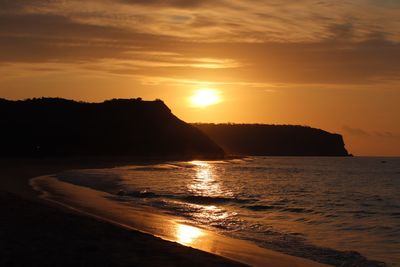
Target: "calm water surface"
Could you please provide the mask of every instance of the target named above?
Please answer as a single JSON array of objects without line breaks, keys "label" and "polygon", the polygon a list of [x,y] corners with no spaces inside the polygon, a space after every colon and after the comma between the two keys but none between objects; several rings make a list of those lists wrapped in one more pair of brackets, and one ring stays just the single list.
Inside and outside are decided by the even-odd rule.
[{"label": "calm water surface", "polygon": [[[58,175],[58,179],[75,184],[86,186],[113,194],[113,200],[126,202],[137,207],[154,207],[163,212],[184,218],[188,223],[241,239],[251,240],[260,246],[338,266],[384,266],[383,261],[389,266],[400,266],[400,158],[295,158],[254,157],[239,160],[219,161],[170,162],[164,164],[93,170],[69,171]],[[193,235],[187,235],[183,243],[190,245],[191,240],[197,237]]]}]

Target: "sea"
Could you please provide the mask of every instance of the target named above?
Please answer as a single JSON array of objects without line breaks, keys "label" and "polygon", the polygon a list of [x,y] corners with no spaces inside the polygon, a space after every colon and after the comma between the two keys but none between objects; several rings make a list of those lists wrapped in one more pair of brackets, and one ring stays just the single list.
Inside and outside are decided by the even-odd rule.
[{"label": "sea", "polygon": [[112,194],[112,201],[121,202],[146,211],[150,207],[162,213],[179,217],[187,223],[237,239],[247,240],[265,248],[335,266],[400,266],[400,158],[354,157],[248,157],[238,159],[215,161],[192,161],[134,165],[107,169],[72,170],[57,174],[55,177],[61,181]]}]

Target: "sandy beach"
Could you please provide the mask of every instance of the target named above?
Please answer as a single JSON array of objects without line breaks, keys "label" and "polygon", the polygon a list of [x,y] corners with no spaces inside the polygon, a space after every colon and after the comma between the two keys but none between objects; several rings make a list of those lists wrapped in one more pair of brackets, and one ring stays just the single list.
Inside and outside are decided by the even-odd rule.
[{"label": "sandy beach", "polygon": [[[206,231],[202,231],[202,236],[197,243],[188,244],[198,250],[182,245],[186,241],[181,242],[168,232],[156,234],[162,238],[134,230],[139,229],[148,233],[159,224],[164,223],[167,230],[180,225],[175,221],[150,213],[146,215],[130,210],[130,216],[124,221],[120,207],[112,206],[108,209],[98,209],[98,201],[103,201],[100,206],[113,204],[93,194],[78,192],[85,189],[74,188],[67,192],[77,194],[70,197],[77,200],[69,205],[76,206],[79,201],[86,202],[84,212],[93,216],[86,216],[72,209],[38,198],[39,194],[28,184],[31,178],[53,174],[64,170],[86,168],[104,168],[132,164],[133,159],[87,159],[48,160],[0,160],[0,184],[1,190],[0,199],[3,217],[0,229],[2,243],[0,248],[2,252],[0,265],[15,266],[37,265],[44,266],[86,265],[103,266],[202,266],[242,266],[241,262],[257,266],[326,266],[311,261],[260,248],[248,242],[222,237]],[[87,198],[79,200],[79,196]],[[104,214],[104,210],[111,211]]]}]

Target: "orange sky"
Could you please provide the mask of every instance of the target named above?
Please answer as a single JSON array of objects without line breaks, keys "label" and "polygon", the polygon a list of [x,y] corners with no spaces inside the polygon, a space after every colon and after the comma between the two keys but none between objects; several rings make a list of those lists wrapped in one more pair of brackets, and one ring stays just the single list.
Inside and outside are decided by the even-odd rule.
[{"label": "orange sky", "polygon": [[[163,99],[177,116],[188,122],[220,122],[292,124],[308,125],[343,134],[348,150],[355,155],[400,155],[400,1],[394,0],[317,1],[311,0],[262,1],[244,0],[99,0],[95,1],[53,0],[23,1],[0,0],[0,97],[12,99],[47,96],[56,96],[80,100],[97,101],[112,98],[126,98]],[[223,102],[204,108],[193,107],[188,101],[195,91],[202,88],[216,89],[219,93]]]}]

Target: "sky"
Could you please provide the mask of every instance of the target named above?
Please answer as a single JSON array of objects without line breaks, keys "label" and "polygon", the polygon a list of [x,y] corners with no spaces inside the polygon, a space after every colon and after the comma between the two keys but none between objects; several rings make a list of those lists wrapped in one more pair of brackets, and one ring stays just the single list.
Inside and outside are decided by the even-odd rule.
[{"label": "sky", "polygon": [[[112,98],[142,98],[147,100],[162,99],[178,117],[188,122],[222,122],[308,125],[344,135],[347,150],[356,155],[369,155],[400,156],[400,0],[354,0],[350,1],[294,0],[113,0],[0,0],[0,98],[19,99],[47,96],[97,102]],[[191,100],[198,90],[212,90],[220,100],[206,107],[192,104]]]}]

